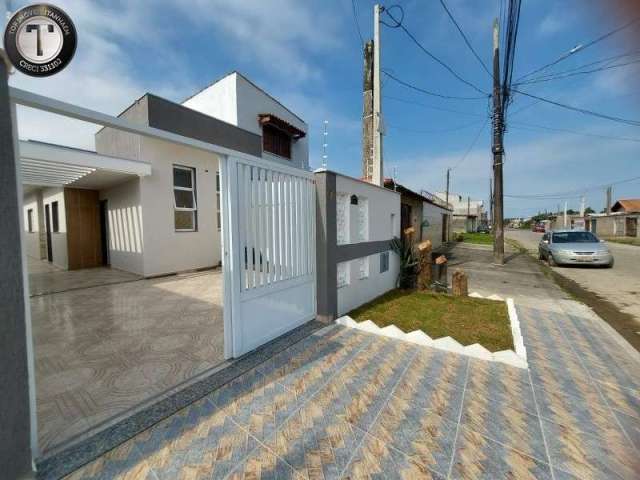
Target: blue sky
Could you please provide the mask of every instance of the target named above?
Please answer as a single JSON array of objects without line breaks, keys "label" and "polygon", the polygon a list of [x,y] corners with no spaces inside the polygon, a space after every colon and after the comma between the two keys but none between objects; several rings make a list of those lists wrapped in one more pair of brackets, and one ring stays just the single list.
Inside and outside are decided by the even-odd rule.
[{"label": "blue sky", "polygon": [[[115,115],[147,91],[178,102],[231,70],[239,70],[309,122],[312,167],[320,166],[323,120],[329,120],[329,168],[360,177],[362,53],[350,1],[250,0],[153,0],[119,1],[55,0],[75,21],[79,37],[77,54],[68,69],[49,79],[33,79],[16,72],[10,84]],[[599,210],[604,204],[604,190],[590,187],[640,175],[640,143],[576,135],[530,127],[517,122],[640,139],[640,127],[627,126],[546,105],[518,95],[510,108],[510,125],[506,135],[505,192],[512,195],[563,193],[572,208],[579,207],[578,192],[584,188],[588,204]],[[486,120],[487,100],[445,100],[416,93],[388,79],[383,86],[383,110],[386,129],[384,153],[386,174],[415,189],[443,190],[446,168],[460,164],[453,170],[451,191],[487,200],[491,161],[489,127],[485,127],[472,149],[468,149]],[[514,78],[553,60],[579,43],[585,43],[629,20],[622,15],[601,9],[604,3],[593,0],[523,0]],[[525,87],[527,92],[584,108],[631,119],[640,119],[637,65]],[[406,13],[404,25],[430,50],[468,80],[488,91],[492,80],[469,51],[437,1],[399,1]],[[472,96],[476,93],[422,53],[401,30],[382,27],[382,66],[405,80],[432,91],[455,96]],[[19,115],[20,137],[92,148],[94,127],[20,108]],[[448,5],[484,61],[490,66],[492,20],[498,13],[498,0],[448,0]],[[627,30],[558,64],[555,70],[560,71],[635,49]],[[507,216],[529,215],[540,209],[555,210],[564,199],[529,200],[505,198]],[[357,0],[357,20],[365,39],[372,35],[373,0]],[[640,197],[640,181],[614,185],[614,198]],[[28,2],[10,1],[10,11]]]}]

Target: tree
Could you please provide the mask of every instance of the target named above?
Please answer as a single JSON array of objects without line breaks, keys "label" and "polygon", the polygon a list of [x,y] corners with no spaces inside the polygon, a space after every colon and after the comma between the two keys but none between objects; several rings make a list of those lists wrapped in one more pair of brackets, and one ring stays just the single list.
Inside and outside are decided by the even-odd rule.
[{"label": "tree", "polygon": [[587,207],[585,210],[585,214],[591,214],[596,213],[595,210],[590,207]]}]

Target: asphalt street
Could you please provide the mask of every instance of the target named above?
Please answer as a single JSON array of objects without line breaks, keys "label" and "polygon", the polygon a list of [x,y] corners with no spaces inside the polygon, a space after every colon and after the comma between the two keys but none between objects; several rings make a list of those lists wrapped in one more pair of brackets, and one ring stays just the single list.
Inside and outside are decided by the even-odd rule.
[{"label": "asphalt street", "polygon": [[[607,244],[614,256],[615,264],[613,268],[598,268],[589,266],[553,267],[555,272],[577,283],[582,287],[613,304],[622,312],[633,316],[638,325],[638,329],[640,332],[640,247],[609,242]],[[543,234],[524,230],[506,230],[506,237],[517,241],[537,256],[538,243]]]}]

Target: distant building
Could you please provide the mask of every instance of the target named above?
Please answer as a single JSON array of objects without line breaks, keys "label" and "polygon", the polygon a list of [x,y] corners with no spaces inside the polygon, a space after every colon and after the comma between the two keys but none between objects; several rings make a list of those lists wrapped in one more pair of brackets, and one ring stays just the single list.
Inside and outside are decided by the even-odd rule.
[{"label": "distant building", "polygon": [[[449,192],[448,201],[453,209],[451,228],[454,231],[475,232],[482,223],[487,223],[487,215],[484,209],[484,202],[481,200],[471,200],[470,197]],[[437,192],[435,195],[444,201],[448,200],[445,192]]]},{"label": "distant building", "polygon": [[614,203],[611,209],[611,213],[593,214],[587,215],[585,228],[601,236],[634,237],[639,237],[638,223],[640,216],[640,199],[620,199]]},{"label": "distant building", "polygon": [[450,236],[451,211],[444,202],[440,200],[437,196],[424,191],[420,194],[409,189],[391,179],[387,178],[384,182],[384,187],[401,193],[400,232],[409,227],[414,227],[416,234],[415,240],[419,242],[427,240],[431,241],[433,248],[437,248],[443,243],[449,242]]}]

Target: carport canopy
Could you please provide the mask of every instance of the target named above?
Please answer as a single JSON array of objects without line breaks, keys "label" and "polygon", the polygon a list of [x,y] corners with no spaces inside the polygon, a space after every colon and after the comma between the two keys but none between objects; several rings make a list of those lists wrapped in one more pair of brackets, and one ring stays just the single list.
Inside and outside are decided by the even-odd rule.
[{"label": "carport canopy", "polygon": [[20,140],[19,145],[20,172],[23,185],[60,187],[65,186],[96,189],[104,188],[114,185],[134,176],[146,176],[151,174],[151,164],[147,162],[102,155],[91,151],[29,140]]}]

